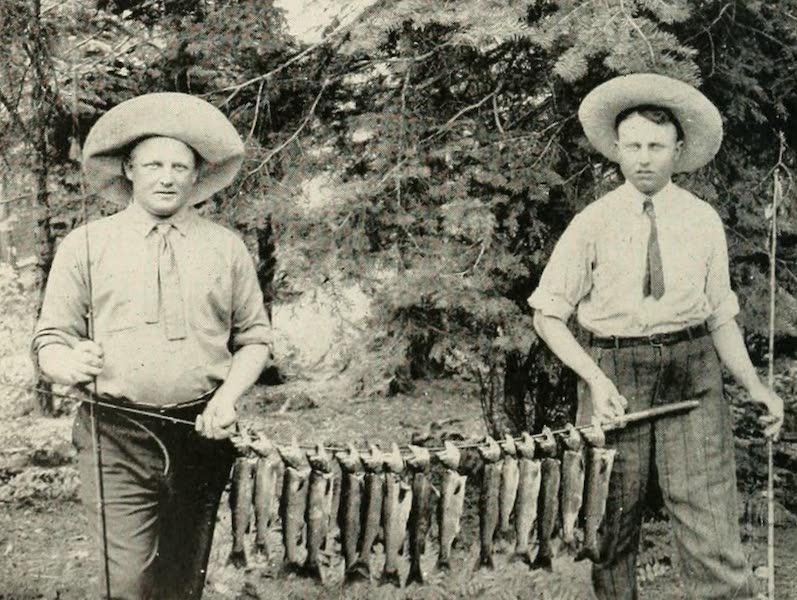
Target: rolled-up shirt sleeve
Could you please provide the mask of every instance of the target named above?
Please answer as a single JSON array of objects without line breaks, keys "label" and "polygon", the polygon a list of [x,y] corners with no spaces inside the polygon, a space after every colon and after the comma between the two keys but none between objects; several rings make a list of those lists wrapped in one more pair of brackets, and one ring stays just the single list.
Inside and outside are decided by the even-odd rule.
[{"label": "rolled-up shirt sleeve", "polygon": [[594,260],[594,244],[588,235],[588,224],[582,212],[574,218],[558,241],[544,270],[537,288],[528,299],[529,306],[547,316],[556,317],[566,322],[582,298],[588,294],[592,286],[592,267]]},{"label": "rolled-up shirt sleeve", "polygon": [[73,346],[76,342],[87,338],[88,288],[85,272],[85,255],[80,250],[84,247],[81,243],[84,229],[79,228],[65,237],[59,246],[54,258],[48,277],[42,306],[31,344],[31,351],[35,362],[40,350],[47,345],[58,344]]},{"label": "rolled-up shirt sleeve", "polygon": [[233,252],[233,304],[231,333],[232,347],[236,350],[247,345],[262,344],[272,347],[272,333],[271,324],[265,309],[263,297],[252,258],[249,254],[244,243],[237,239]]},{"label": "rolled-up shirt sleeve", "polygon": [[740,310],[737,296],[731,288],[730,281],[728,251],[726,237],[723,225],[718,215],[715,212],[711,229],[711,242],[712,246],[708,261],[705,291],[711,311],[707,320],[708,331],[713,331],[736,317]]}]

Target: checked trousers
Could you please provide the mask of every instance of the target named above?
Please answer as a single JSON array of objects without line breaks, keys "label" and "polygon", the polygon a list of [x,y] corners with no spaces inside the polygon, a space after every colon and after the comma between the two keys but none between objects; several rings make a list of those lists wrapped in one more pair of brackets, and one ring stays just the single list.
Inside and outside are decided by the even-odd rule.
[{"label": "checked trousers", "polygon": [[[201,598],[220,498],[228,479],[235,454],[230,440],[209,440],[198,435],[190,425],[173,423],[155,418],[96,407],[101,446],[111,597],[115,600],[184,600]],[[87,511],[92,538],[100,544],[101,532],[98,518],[96,469],[94,459],[89,407],[84,403],[78,410],[73,429],[73,442],[78,451],[78,464],[81,482],[81,498]],[[202,404],[168,410],[170,416],[191,421],[206,407]],[[100,597],[106,599],[104,565],[100,564]]]},{"label": "checked trousers", "polygon": [[[700,406],[688,413],[628,426],[624,429],[607,433],[607,445],[618,449],[610,481],[609,497],[602,529],[602,562],[593,566],[593,582],[596,594],[602,600],[631,600],[637,598],[636,567],[643,510],[649,497],[660,491],[674,535],[686,597],[690,599],[749,599],[754,597],[750,572],[741,545],[738,517],[734,448],[730,407],[723,397],[721,367],[710,335],[665,346],[644,345],[619,348],[587,348],[592,357],[628,401],[628,412],[636,412],[658,405],[690,400],[700,400]],[[580,381],[578,423],[587,424],[591,417],[591,405],[587,386]]]}]

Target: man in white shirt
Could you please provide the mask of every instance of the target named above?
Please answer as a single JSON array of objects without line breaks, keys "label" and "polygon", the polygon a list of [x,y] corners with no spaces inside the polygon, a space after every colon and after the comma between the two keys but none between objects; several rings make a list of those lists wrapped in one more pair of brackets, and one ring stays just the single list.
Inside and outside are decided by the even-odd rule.
[{"label": "man in white shirt", "polygon": [[[618,77],[597,87],[583,101],[578,114],[590,143],[619,166],[626,182],[588,206],[576,216],[561,237],[529,302],[535,310],[534,329],[560,359],[580,376],[578,419],[581,424],[612,419],[626,412],[691,399],[701,400],[700,406],[688,414],[632,426],[608,437],[617,452],[603,528],[602,557],[592,570],[595,590],[600,599],[636,599],[636,566],[642,511],[651,486],[659,486],[674,531],[687,596],[697,598],[751,598],[753,594],[748,567],[741,546],[737,515],[734,446],[730,411],[722,392],[721,361],[749,393],[751,400],[767,407],[765,435],[776,437],[783,422],[783,401],[761,382],[750,360],[735,318],[740,309],[729,280],[727,246],[721,219],[710,205],[670,182],[673,173],[696,170],[714,158],[722,140],[722,121],[714,105],[692,86],[670,78],[646,73]],[[574,310],[587,339],[585,350],[565,325]]]}]

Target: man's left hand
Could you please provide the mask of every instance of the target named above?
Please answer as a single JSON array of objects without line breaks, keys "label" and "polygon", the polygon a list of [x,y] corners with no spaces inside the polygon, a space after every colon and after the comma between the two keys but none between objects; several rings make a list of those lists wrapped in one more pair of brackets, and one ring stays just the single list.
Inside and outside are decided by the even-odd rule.
[{"label": "man's left hand", "polygon": [[768,410],[768,414],[763,416],[759,419],[764,427],[764,433],[767,438],[775,440],[779,437],[784,418],[784,404],[782,399],[773,391],[762,383],[752,387],[749,391],[752,400],[765,406]]},{"label": "man's left hand", "polygon": [[196,431],[204,437],[212,439],[224,439],[229,437],[234,431],[234,425],[237,419],[236,403],[234,399],[230,399],[217,393],[209,402],[202,414],[197,416],[195,426]]}]

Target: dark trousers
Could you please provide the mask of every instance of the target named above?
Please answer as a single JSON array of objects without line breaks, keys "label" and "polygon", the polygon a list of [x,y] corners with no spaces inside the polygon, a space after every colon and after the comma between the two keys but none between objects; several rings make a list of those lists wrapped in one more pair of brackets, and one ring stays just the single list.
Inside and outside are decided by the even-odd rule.
[{"label": "dark trousers", "polygon": [[[227,482],[234,457],[233,446],[227,441],[215,441],[200,437],[190,425],[173,423],[148,416],[133,415],[107,409],[95,408],[100,437],[111,598],[118,600],[169,600],[201,598],[220,497]],[[73,440],[78,452],[78,462],[81,481],[81,498],[88,512],[89,525],[98,543],[102,540],[97,501],[97,483],[89,407],[84,403],[79,409],[74,423]],[[188,408],[170,410],[169,415],[191,421],[205,406],[201,404]],[[106,598],[105,569],[101,563],[100,598]]]},{"label": "dark trousers", "polygon": [[[652,406],[688,400],[700,400],[700,406],[689,413],[631,426],[607,435],[608,444],[618,449],[610,482],[610,493],[603,525],[602,562],[593,566],[593,581],[598,599],[614,600],[637,599],[636,566],[643,509],[650,492],[660,492],[673,529],[686,596],[690,599],[748,599],[753,597],[750,574],[741,545],[738,517],[734,448],[730,408],[723,397],[720,364],[710,335],[698,339],[661,347],[649,345],[607,349],[590,347],[590,354],[629,402],[628,412],[643,410]],[[579,423],[590,421],[591,408],[586,387],[582,382],[579,388]]]}]

